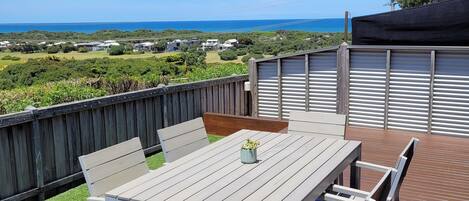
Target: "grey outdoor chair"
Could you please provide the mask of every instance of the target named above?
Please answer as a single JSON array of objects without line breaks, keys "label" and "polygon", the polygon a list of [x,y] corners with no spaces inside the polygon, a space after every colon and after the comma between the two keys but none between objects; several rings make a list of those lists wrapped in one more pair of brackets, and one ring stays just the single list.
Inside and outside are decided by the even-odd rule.
[{"label": "grey outdoor chair", "polygon": [[[346,121],[346,115],[341,115],[332,113],[314,112],[295,111],[291,111],[288,126],[288,134],[300,135],[318,137],[332,138],[341,139],[345,139]],[[343,174],[341,173],[336,183],[343,184]]]},{"label": "grey outdoor chair", "polygon": [[331,113],[314,112],[294,111],[290,111],[290,117],[288,127],[288,134],[292,134],[312,136],[331,138],[344,139],[345,135],[346,115],[342,115]]},{"label": "grey outdoor chair", "polygon": [[157,131],[163,151],[164,156],[167,163],[172,162],[188,154],[205,146],[209,145],[209,141],[202,118],[196,118],[196,119],[188,121],[169,127],[161,129]]},{"label": "grey outdoor chair", "polygon": [[140,140],[137,136],[136,138],[108,147],[87,155],[80,156],[79,161],[89,190],[90,196],[87,200],[90,201],[103,201],[105,200],[103,196],[106,192],[120,186],[149,172]]},{"label": "grey outdoor chair", "polygon": [[[377,192],[365,192],[360,190],[342,186],[337,185],[333,185],[332,191],[342,194],[350,195],[352,197],[346,198],[342,197],[338,195],[332,194],[325,194],[325,200],[334,201],[356,200],[356,198],[368,200],[399,201],[399,194],[400,188],[403,182],[415,152],[416,146],[418,144],[419,140],[413,137],[399,156],[398,160],[395,167],[393,168],[374,164],[360,161],[356,161],[356,166],[360,168],[364,168],[385,173],[387,174],[391,169],[391,185],[388,191],[382,191],[376,195]],[[383,184],[377,184],[380,185],[385,185]]]}]

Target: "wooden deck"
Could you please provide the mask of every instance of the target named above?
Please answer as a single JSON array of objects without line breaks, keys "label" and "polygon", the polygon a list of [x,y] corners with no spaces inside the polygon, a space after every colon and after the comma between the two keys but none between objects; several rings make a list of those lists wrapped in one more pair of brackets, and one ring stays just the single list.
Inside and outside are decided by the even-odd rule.
[{"label": "wooden deck", "polygon": [[[354,127],[347,127],[346,139],[358,140],[362,141],[362,160],[388,166],[394,166],[396,160],[399,154],[412,137],[417,137],[420,141],[415,155],[406,178],[402,187],[400,197],[402,201],[431,201],[454,200],[469,200],[469,138],[461,138],[445,136],[430,135],[412,132],[400,131],[385,131],[381,129],[377,129]],[[217,117],[217,126],[212,125],[210,120],[211,116],[207,115],[204,118],[208,132],[215,130],[221,134],[227,134],[237,128],[253,128],[251,124],[246,125],[242,122],[248,121],[242,117],[235,117],[226,115]],[[377,181],[382,175],[367,170],[362,170],[362,189],[369,190]],[[267,125],[271,125],[265,130],[272,130],[277,124],[285,125],[285,121],[279,121],[278,124],[273,120],[269,120]],[[262,131],[262,127],[258,126],[262,120],[257,120],[256,128]],[[346,171],[344,180],[348,182],[348,171]],[[228,125],[228,128],[224,131],[221,125]]]},{"label": "wooden deck", "polygon": [[[379,164],[390,166],[394,166],[396,160],[399,154],[408,142],[411,137],[416,137],[421,140],[417,147],[417,150],[402,187],[400,197],[402,201],[416,201],[423,200],[427,201],[456,200],[469,200],[469,139],[453,137],[422,134],[413,132],[397,131],[386,131],[377,129],[349,127],[346,134],[346,139],[362,140],[362,160]],[[362,170],[362,188],[368,190],[373,186],[382,175],[370,171]]]}]

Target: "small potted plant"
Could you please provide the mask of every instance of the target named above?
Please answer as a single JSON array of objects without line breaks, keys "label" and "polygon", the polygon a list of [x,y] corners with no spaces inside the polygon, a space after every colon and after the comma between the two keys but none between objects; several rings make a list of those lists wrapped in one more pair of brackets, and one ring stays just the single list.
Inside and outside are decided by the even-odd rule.
[{"label": "small potted plant", "polygon": [[257,162],[257,148],[260,143],[259,141],[250,139],[247,139],[243,145],[240,152],[241,156],[240,157],[242,163],[247,164],[251,164]]}]

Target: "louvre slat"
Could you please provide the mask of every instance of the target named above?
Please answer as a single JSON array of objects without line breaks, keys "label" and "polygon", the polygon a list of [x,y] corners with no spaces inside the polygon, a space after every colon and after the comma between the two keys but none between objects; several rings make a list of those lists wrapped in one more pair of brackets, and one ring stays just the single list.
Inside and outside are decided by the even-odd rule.
[{"label": "louvre slat", "polygon": [[393,97],[389,97],[389,99],[397,102],[407,102],[422,103],[427,103],[428,101],[424,99],[413,99],[405,98]]},{"label": "louvre slat", "polygon": [[375,120],[379,122],[383,121],[382,120],[382,116],[372,116],[357,114],[350,114],[349,117],[352,118],[366,119]]},{"label": "louvre slat", "polygon": [[375,104],[380,105],[384,107],[384,102],[381,100],[376,100],[366,99],[354,98],[350,98],[351,102],[350,104],[353,104],[359,102],[369,104]]}]

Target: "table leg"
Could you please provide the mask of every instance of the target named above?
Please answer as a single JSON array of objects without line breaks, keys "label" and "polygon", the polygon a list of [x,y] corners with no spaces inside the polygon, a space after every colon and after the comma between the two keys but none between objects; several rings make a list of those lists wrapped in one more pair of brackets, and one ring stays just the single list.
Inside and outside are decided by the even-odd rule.
[{"label": "table leg", "polygon": [[355,162],[361,160],[361,146],[360,149],[358,157],[353,161],[353,163],[351,164],[350,173],[350,187],[356,189],[360,189],[360,188],[361,168],[357,167]]}]

